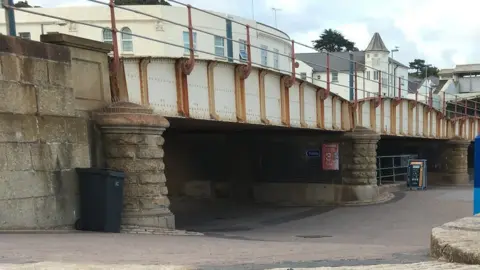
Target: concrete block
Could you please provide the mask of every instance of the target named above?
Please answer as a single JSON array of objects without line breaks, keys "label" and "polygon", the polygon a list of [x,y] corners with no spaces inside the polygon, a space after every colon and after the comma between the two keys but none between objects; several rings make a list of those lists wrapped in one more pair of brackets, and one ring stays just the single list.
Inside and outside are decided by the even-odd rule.
[{"label": "concrete block", "polygon": [[0,80],[0,113],[31,114],[35,114],[37,111],[37,105],[36,90],[34,85],[19,83],[21,82],[8,81]]},{"label": "concrete block", "polygon": [[77,143],[73,144],[70,145],[72,145],[71,158],[71,168],[82,167],[91,167],[90,148],[89,144],[84,144]]},{"label": "concrete block", "polygon": [[53,185],[52,187],[53,174],[45,172],[25,171],[2,171],[0,174],[0,186],[3,186],[0,190],[0,200],[17,199],[21,199],[33,197],[53,196]]},{"label": "concrete block", "polygon": [[48,143],[55,142],[65,142],[67,138],[66,131],[66,118],[61,117],[49,116],[42,116],[38,117],[38,121],[39,137],[40,142]]},{"label": "concrete block", "polygon": [[335,197],[337,202],[373,202],[377,200],[380,196],[380,191],[378,185],[335,185]]},{"label": "concrete block", "polygon": [[47,69],[47,65],[48,61],[44,59],[35,58],[27,57],[21,57],[20,60],[21,68],[20,79],[22,82],[29,83],[39,86],[40,85],[47,85],[48,81],[49,73]]},{"label": "concrete block", "polygon": [[88,144],[89,143],[88,124],[88,120],[83,118],[69,118],[65,120],[66,128],[66,141],[72,143]]},{"label": "concrete block", "polygon": [[22,171],[29,170],[33,169],[32,162],[30,155],[30,144],[26,143],[5,143],[5,150],[4,154],[7,158],[7,170],[14,171]]},{"label": "concrete block", "polygon": [[52,171],[72,168],[72,160],[73,162],[72,153],[73,153],[72,148],[73,148],[72,144],[60,143],[37,143],[31,145],[31,160],[33,165],[33,169],[39,171]]},{"label": "concrete block", "polygon": [[25,199],[9,200],[0,200],[0,209],[3,209],[0,212],[0,229],[29,229],[36,228],[36,216],[34,208],[34,198],[23,198]]},{"label": "concrete block", "polygon": [[0,142],[33,142],[38,139],[37,132],[38,134],[36,117],[32,115],[6,114],[0,113]]},{"label": "concrete block", "polygon": [[170,204],[168,197],[164,196],[155,196],[157,197],[147,198],[139,198],[138,200],[140,209],[144,210],[146,209],[150,209],[167,208]]},{"label": "concrete block", "polygon": [[[71,64],[69,63],[60,62],[52,61],[48,61],[48,80],[51,85],[59,86],[64,87],[71,88],[73,87],[72,83]],[[89,77],[83,77],[84,81],[80,83],[82,83],[89,80],[85,80],[85,78],[91,78]]]},{"label": "concrete block", "polygon": [[21,57],[15,54],[3,53],[0,56],[1,75],[0,78],[2,80],[11,81],[15,81],[19,82],[21,80],[22,68],[22,62]]},{"label": "concrete block", "polygon": [[75,116],[75,100],[73,90],[74,89],[69,87],[53,86],[48,86],[44,87],[38,87],[38,113],[41,115],[47,115],[70,116]]}]

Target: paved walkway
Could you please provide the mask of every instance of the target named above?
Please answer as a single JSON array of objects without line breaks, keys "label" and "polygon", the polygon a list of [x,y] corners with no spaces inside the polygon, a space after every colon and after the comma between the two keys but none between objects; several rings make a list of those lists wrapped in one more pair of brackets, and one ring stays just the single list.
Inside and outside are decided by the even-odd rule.
[{"label": "paved walkway", "polygon": [[258,207],[240,212],[233,208],[219,211],[209,218],[201,218],[188,224],[189,229],[204,232],[202,236],[173,236],[93,233],[19,234],[0,234],[0,269],[173,269],[178,270],[183,268],[160,268],[160,265],[192,266],[196,269],[217,270],[309,269],[480,269],[473,266],[447,264],[434,261],[429,255],[430,235],[433,227],[471,214],[471,188],[459,188],[443,188],[399,193],[394,201],[383,205],[331,208],[278,208],[270,209]]}]

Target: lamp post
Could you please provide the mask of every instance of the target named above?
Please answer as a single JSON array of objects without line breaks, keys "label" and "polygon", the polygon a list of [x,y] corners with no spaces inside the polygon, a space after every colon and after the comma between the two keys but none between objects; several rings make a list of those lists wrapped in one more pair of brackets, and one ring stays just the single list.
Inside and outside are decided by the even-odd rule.
[{"label": "lamp post", "polygon": [[428,79],[428,68],[432,66],[432,64],[426,64],[425,67],[425,84],[426,94],[427,98],[429,95],[428,87],[429,88],[427,77]]},{"label": "lamp post", "polygon": [[[398,66],[396,65],[393,69],[393,91],[395,97],[396,95],[395,96],[396,87],[396,79],[395,77],[396,73],[396,69]],[[399,47],[397,46],[395,46],[395,48],[391,50],[391,57],[393,61],[394,59],[394,52],[398,52],[399,51]],[[390,69],[390,64],[389,67]]]},{"label": "lamp post", "polygon": [[57,22],[43,23],[41,25],[41,35],[44,35],[44,26],[49,25],[54,25],[63,26],[67,25],[67,23],[62,21],[55,21]]},{"label": "lamp post", "polygon": [[277,28],[277,11],[281,11],[281,9],[273,7],[272,9],[274,13],[274,16],[275,28]]}]

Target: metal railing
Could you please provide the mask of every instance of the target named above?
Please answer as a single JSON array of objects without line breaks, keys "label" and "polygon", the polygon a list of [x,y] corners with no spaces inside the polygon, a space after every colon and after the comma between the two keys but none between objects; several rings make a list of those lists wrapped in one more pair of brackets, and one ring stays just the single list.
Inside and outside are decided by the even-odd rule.
[{"label": "metal railing", "polygon": [[377,156],[377,185],[395,183],[398,181],[407,181],[407,175],[408,161],[411,159],[415,159],[419,156],[415,154],[407,154],[405,155],[379,156]]},{"label": "metal railing", "polygon": [[[189,75],[195,67],[195,53],[203,53],[214,57],[216,53],[199,50],[194,46],[193,37],[193,31],[201,32],[213,36],[219,34],[200,29],[196,21],[192,17],[192,10],[229,21],[244,27],[247,38],[246,45],[248,53],[246,60],[230,56],[226,58],[244,64],[242,79],[246,79],[250,73],[252,65],[258,67],[268,69],[272,68],[252,59],[252,49],[260,50],[278,57],[285,57],[289,59],[289,67],[275,70],[289,75],[288,86],[294,85],[297,76],[303,75],[297,71],[298,64],[295,55],[296,48],[303,47],[325,55],[326,59],[325,63],[313,63],[309,61],[302,61],[311,67],[322,68],[326,70],[326,79],[315,79],[315,81],[326,85],[318,88],[324,89],[324,100],[329,94],[332,86],[336,85],[351,92],[349,100],[356,105],[362,98],[359,92],[363,92],[365,96],[377,99],[376,107],[384,97],[384,89],[393,89],[393,93],[387,95],[397,101],[410,94],[408,87],[409,80],[379,69],[354,60],[353,55],[347,57],[324,51],[319,51],[311,45],[301,43],[290,39],[211,12],[187,4],[177,0],[168,0],[168,1],[187,8],[187,24],[171,21],[153,14],[136,10],[128,6],[116,5],[114,0],[86,0],[90,2],[109,7],[111,28],[97,25],[93,22],[66,18],[60,14],[56,16],[42,13],[40,8],[18,8],[13,5],[14,0],[1,0],[4,9],[8,35],[16,36],[15,12],[22,12],[86,26],[112,31],[113,57],[111,69],[114,78],[118,72],[119,60],[119,48],[117,34],[122,34],[133,37],[184,49],[189,51],[188,59],[183,63],[182,68],[185,75]],[[134,13],[160,21],[170,23],[187,29],[189,37],[188,48],[183,44],[176,44],[160,38],[153,38],[148,36],[136,34],[135,31],[127,33],[117,29],[115,13],[115,9]],[[415,102],[423,102],[428,105],[430,109],[436,109],[440,111],[442,116],[448,116],[454,118],[470,116],[479,117],[480,110],[479,101],[470,99],[480,98],[480,95],[468,98],[443,92],[434,99],[433,88],[427,86],[424,94],[417,91],[413,94]],[[286,42],[292,47],[289,54],[277,52],[269,49],[264,49],[250,42],[250,30],[262,32]],[[342,84],[332,80],[333,72],[342,73],[349,73],[350,77],[349,82]],[[331,63],[334,58],[338,61],[347,61],[351,63],[349,71],[335,69]],[[378,85],[378,89],[362,89],[356,82],[360,79]],[[363,72],[367,69],[378,73],[378,78],[372,79]],[[241,43],[234,38],[220,35],[226,42]],[[313,76],[306,76],[306,80],[314,80]]]}]

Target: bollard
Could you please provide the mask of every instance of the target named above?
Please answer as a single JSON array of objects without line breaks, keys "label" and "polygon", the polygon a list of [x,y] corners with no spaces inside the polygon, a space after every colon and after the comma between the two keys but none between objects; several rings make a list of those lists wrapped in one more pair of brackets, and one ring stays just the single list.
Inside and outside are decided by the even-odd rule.
[{"label": "bollard", "polygon": [[475,138],[474,153],[474,183],[473,210],[473,214],[476,215],[476,214],[480,214],[480,135],[479,135]]}]

